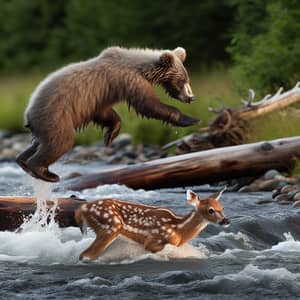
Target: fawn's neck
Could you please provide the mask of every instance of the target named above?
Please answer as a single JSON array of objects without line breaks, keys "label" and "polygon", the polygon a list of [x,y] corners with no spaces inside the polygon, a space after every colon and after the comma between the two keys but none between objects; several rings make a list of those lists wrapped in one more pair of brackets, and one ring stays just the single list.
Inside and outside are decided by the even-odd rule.
[{"label": "fawn's neck", "polygon": [[196,210],[192,210],[191,212],[184,216],[182,220],[177,226],[179,232],[182,236],[181,240],[181,244],[182,244],[190,240],[201,232],[208,224],[207,220],[197,211]]}]

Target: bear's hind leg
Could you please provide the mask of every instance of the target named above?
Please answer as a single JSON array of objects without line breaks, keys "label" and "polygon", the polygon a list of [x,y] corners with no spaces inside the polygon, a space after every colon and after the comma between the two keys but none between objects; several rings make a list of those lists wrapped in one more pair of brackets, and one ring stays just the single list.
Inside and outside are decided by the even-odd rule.
[{"label": "bear's hind leg", "polygon": [[31,175],[39,179],[51,182],[55,182],[59,181],[59,176],[53,173],[48,170],[48,166],[53,163],[57,160],[64,154],[68,152],[72,148],[74,140],[74,133],[73,128],[68,129],[70,130],[64,129],[63,131],[56,135],[47,136],[47,138],[40,138],[40,144],[37,150],[33,156],[27,161],[27,167],[29,168]]},{"label": "bear's hind leg", "polygon": [[36,152],[39,145],[39,143],[35,140],[33,140],[32,144],[26,149],[22,152],[16,157],[16,161],[20,167],[22,167],[23,170],[27,172],[30,172],[30,170],[28,169],[26,161]]}]

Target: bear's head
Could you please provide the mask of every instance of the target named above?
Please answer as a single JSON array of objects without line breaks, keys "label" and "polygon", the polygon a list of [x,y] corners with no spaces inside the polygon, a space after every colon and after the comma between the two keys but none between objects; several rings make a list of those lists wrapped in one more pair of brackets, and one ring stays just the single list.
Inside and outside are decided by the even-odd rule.
[{"label": "bear's head", "polygon": [[160,78],[158,83],[162,85],[165,90],[171,97],[186,103],[190,103],[195,98],[192,91],[188,74],[183,64],[186,58],[186,53],[185,49],[181,47],[178,47],[172,51],[167,50],[162,52],[160,56],[158,64],[162,71],[163,74]]}]

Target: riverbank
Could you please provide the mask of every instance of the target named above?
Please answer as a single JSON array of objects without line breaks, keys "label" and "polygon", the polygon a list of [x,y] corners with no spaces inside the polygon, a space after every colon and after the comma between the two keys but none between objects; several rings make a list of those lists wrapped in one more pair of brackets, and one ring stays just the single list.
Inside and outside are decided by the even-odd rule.
[{"label": "riverbank", "polygon": [[[80,169],[84,166],[95,163],[101,165],[129,165],[166,157],[172,155],[159,147],[142,143],[137,144],[133,143],[133,137],[129,134],[122,133],[114,141],[111,147],[105,147],[103,141],[98,142],[90,145],[78,145],[58,161],[63,165],[70,165],[77,166],[74,171],[66,175],[68,178],[80,175]],[[273,201],[283,204],[287,204],[292,201],[296,207],[300,206],[300,173],[296,171],[293,177],[279,172],[275,170],[270,170],[260,177],[250,177],[235,179],[223,184],[228,184],[228,189],[233,192],[273,192]],[[20,134],[12,134],[1,130],[0,135],[0,162],[14,162],[16,155],[28,146],[30,142],[30,135],[26,133]]]},{"label": "riverbank", "polygon": [[[223,104],[228,107],[236,107],[241,105],[240,98],[247,98],[247,91],[237,91],[236,84],[226,66],[219,65],[212,68],[204,68],[195,73],[191,74],[191,83],[193,91],[196,96],[196,101],[189,105],[169,98],[162,89],[157,88],[157,93],[164,103],[178,107],[183,113],[199,118],[203,122],[198,126],[194,126],[187,128],[180,128],[164,125],[160,121],[141,119],[133,110],[129,111],[126,104],[120,104],[115,107],[122,119],[122,127],[121,132],[130,134],[133,138],[134,143],[144,143],[158,145],[162,145],[179,138],[191,132],[197,132],[204,127],[214,118],[214,114],[208,111],[209,106],[217,108]],[[0,128],[6,130],[13,132],[19,132],[23,131],[23,114],[31,94],[39,83],[47,74],[38,72],[30,74],[23,74],[7,77],[0,77],[0,101],[1,105],[0,118]],[[299,105],[257,120],[251,124],[253,128],[249,141],[252,142],[267,139],[273,139],[288,136],[298,135],[300,131],[299,117],[300,113]],[[76,134],[76,144],[92,144],[102,139],[102,131],[92,126],[88,126],[83,132]],[[264,94],[255,98],[256,101]],[[277,91],[270,91],[271,94]]]}]

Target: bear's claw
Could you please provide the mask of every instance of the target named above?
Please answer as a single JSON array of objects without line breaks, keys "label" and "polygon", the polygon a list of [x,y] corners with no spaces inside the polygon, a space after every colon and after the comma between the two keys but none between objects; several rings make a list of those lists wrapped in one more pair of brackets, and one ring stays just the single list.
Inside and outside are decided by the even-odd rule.
[{"label": "bear's claw", "polygon": [[52,182],[58,182],[60,180],[59,176],[52,172],[51,172],[47,169],[45,169],[43,173],[37,174],[39,177],[36,178],[41,179],[45,181]]},{"label": "bear's claw", "polygon": [[177,126],[185,127],[195,125],[199,123],[200,121],[200,120],[195,118],[184,115],[181,115],[178,121],[177,122]]}]

